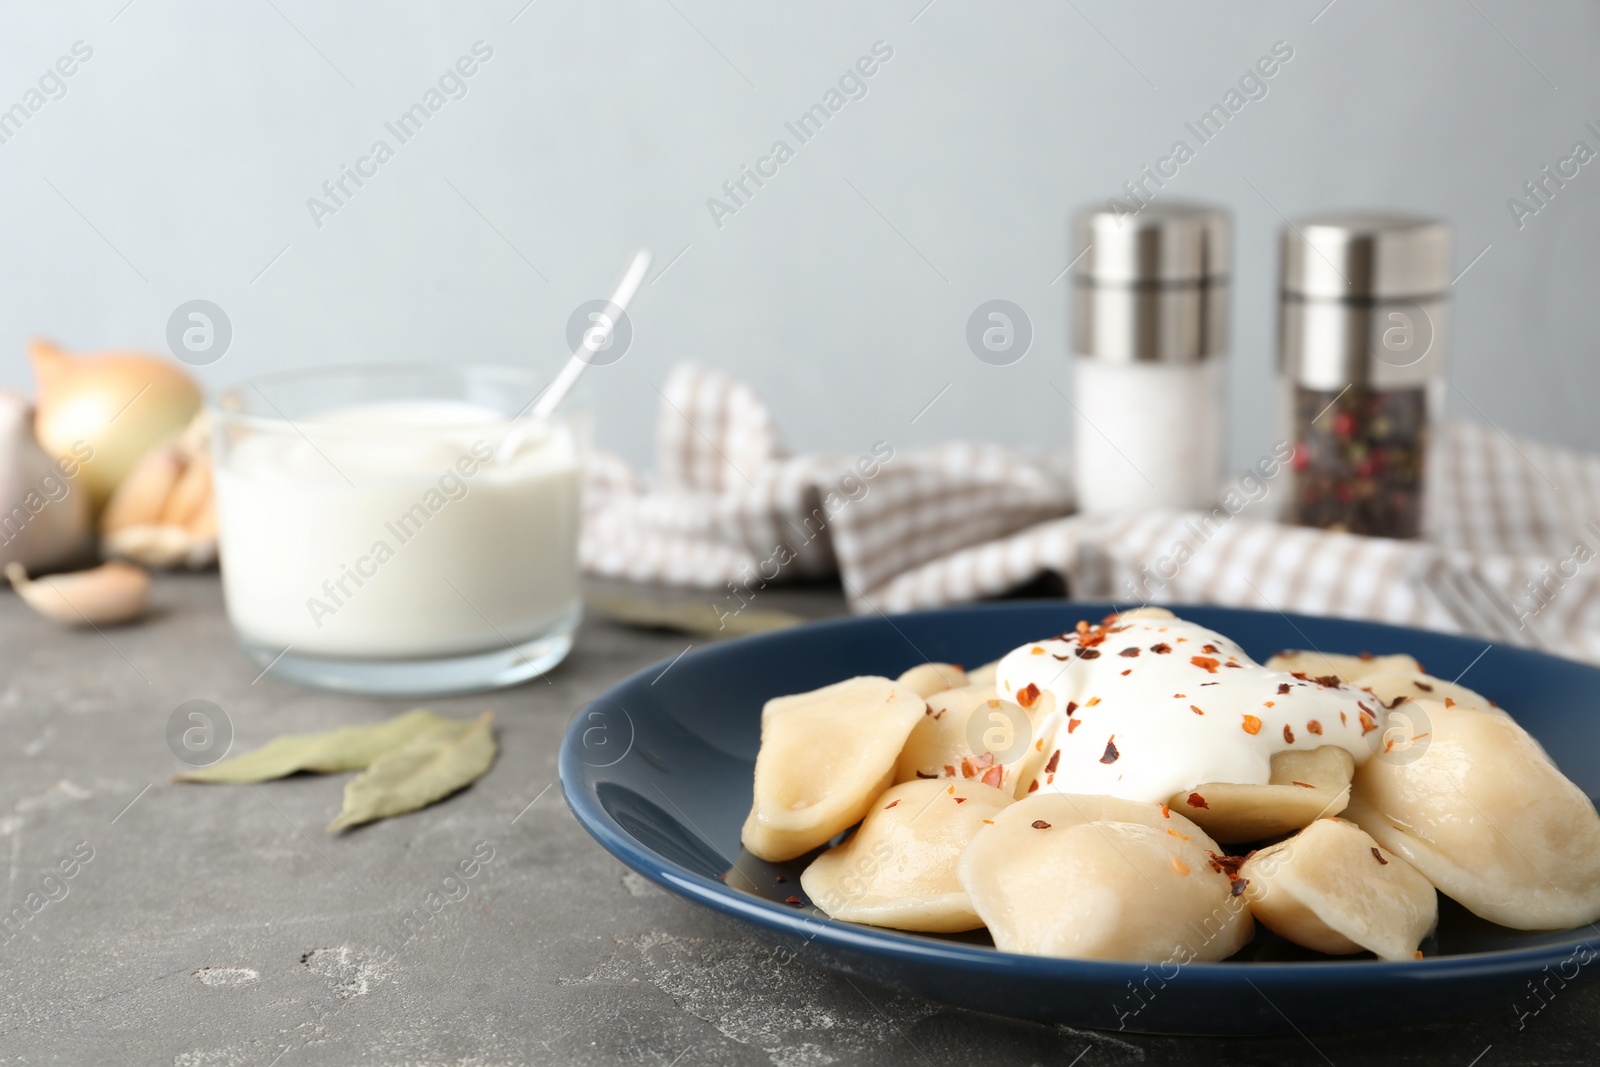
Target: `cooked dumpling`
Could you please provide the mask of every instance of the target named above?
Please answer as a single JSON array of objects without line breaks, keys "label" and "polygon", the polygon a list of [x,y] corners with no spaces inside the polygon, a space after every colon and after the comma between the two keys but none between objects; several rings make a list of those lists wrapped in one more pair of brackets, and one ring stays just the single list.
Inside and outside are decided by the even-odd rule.
[{"label": "cooked dumpling", "polygon": [[1196,824],[1160,805],[1109,797],[1052,793],[1033,795],[1004,809],[973,839],[957,866],[957,876],[1000,950],[1036,955],[1076,958],[1163,961],[1222,960],[1232,955],[1253,937],[1253,923],[1243,900],[1235,895],[1217,846]]},{"label": "cooked dumpling", "polygon": [[1498,710],[1488,698],[1464,686],[1424,674],[1406,671],[1386,671],[1364,677],[1359,684],[1392,708],[1401,699],[1444,701],[1447,697],[1457,704],[1487,710]]},{"label": "cooked dumpling", "polygon": [[1168,802],[1221,842],[1256,841],[1297,830],[1325,817],[1340,814],[1348,804],[1355,761],[1347,751],[1335,746],[1323,746],[1310,751],[1283,751],[1272,756],[1270,784],[1262,785],[1223,783],[1204,784],[1176,795]]},{"label": "cooked dumpling", "polygon": [[1283,651],[1269,658],[1265,665],[1269,668],[1287,673],[1299,673],[1315,678],[1332,675],[1347,683],[1360,683],[1368,677],[1379,674],[1398,672],[1422,674],[1421,665],[1411,656],[1404,654],[1377,656],[1365,655],[1361,656],[1325,653],[1314,651]]},{"label": "cooked dumpling", "polygon": [[1406,760],[1376,756],[1355,772],[1350,805],[1344,813],[1386,848],[1415,865],[1437,888],[1483,918],[1515,929],[1565,929],[1600,919],[1600,816],[1584,793],[1558,770],[1538,745],[1510,716],[1466,706],[1419,700],[1429,733],[1417,737]]},{"label": "cooked dumpling", "polygon": [[1252,854],[1238,870],[1255,918],[1284,938],[1306,948],[1338,956],[1367,950],[1386,960],[1412,959],[1437,920],[1437,895],[1431,883],[1408,862],[1382,848],[1355,824],[1339,819],[1319,819],[1293,837]]},{"label": "cooked dumpling", "polygon": [[1031,757],[1040,756],[1041,744],[1035,741],[1035,723],[1051,704],[1049,697],[1042,697],[1028,710],[994,696],[992,687],[975,685],[933,694],[927,699],[928,713],[914,727],[896,764],[895,782],[899,783],[931,778],[974,779],[1012,794]]},{"label": "cooked dumpling", "polygon": [[1004,792],[976,782],[922,781],[899,784],[878,797],[856,833],[847,841],[816,858],[802,874],[801,883],[810,900],[835,919],[913,931],[956,932],[980,928],[982,924],[956,877],[956,862],[974,835],[1013,800]]},{"label": "cooked dumpling", "polygon": [[862,818],[873,799],[891,785],[895,761],[912,729],[926,713],[926,703],[914,690],[883,677],[857,677],[808,693],[769,699],[762,712],[761,743],[755,765],[753,806],[741,832],[745,848],[768,862],[791,859],[818,847]]},{"label": "cooked dumpling", "polygon": [[996,659],[966,673],[966,685],[983,685],[993,690],[1000,660]]},{"label": "cooked dumpling", "polygon": [[897,681],[926,698],[936,693],[968,685],[967,676],[960,666],[946,663],[926,662],[911,668],[900,675]]}]

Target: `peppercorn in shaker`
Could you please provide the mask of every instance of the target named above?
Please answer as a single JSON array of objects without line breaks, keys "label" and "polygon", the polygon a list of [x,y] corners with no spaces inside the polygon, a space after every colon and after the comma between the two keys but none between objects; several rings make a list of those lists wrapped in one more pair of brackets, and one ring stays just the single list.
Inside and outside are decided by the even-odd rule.
[{"label": "peppercorn in shaker", "polygon": [[1300,220],[1283,231],[1279,350],[1285,420],[1294,449],[1286,520],[1297,524],[1372,536],[1413,538],[1422,530],[1427,453],[1432,423],[1441,406],[1449,338],[1448,296],[1452,235],[1447,223],[1423,217],[1375,212],[1325,214]]},{"label": "peppercorn in shaker", "polygon": [[1079,509],[1090,513],[1155,507],[1208,508],[1215,503],[1220,485],[1224,438],[1224,375],[1228,329],[1230,221],[1224,209],[1196,203],[1157,202],[1133,212],[1087,209],[1076,217],[1073,330],[1074,466]]}]

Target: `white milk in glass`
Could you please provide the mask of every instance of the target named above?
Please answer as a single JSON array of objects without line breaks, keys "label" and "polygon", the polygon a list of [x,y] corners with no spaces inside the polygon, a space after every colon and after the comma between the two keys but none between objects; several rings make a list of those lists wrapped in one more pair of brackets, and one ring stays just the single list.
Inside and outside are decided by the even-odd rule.
[{"label": "white milk in glass", "polygon": [[543,635],[579,611],[578,541],[582,447],[571,421],[522,422],[511,455],[495,457],[512,421],[494,409],[453,399],[361,403],[297,419],[293,431],[245,433],[235,440],[216,474],[222,569],[230,621],[247,641],[304,655],[368,659],[445,657],[505,648]]}]

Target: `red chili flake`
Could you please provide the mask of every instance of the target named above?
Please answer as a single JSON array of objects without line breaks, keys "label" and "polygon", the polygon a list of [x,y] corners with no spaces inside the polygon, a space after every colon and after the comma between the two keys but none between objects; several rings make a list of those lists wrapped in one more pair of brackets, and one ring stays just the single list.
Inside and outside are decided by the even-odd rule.
[{"label": "red chili flake", "polygon": [[1189,639],[1185,637],[1180,637],[1176,639],[1176,643],[1186,643]]},{"label": "red chili flake", "polygon": [[925,703],[925,715],[933,715],[933,710],[930,704]]},{"label": "red chili flake", "polygon": [[935,779],[940,776],[933,774],[925,774],[919,770],[915,772],[918,779]]},{"label": "red chili flake", "polygon": [[1037,778],[1030,783],[1027,792],[1030,793],[1035,791],[1040,787]]},{"label": "red chili flake", "polygon": [[1195,705],[1191,704],[1190,707],[1193,712],[1197,715],[1205,715],[1204,711]]},{"label": "red chili flake", "polygon": [[797,896],[791,895],[786,897],[784,902],[789,905],[797,907],[802,906],[802,901]]},{"label": "red chili flake", "polygon": [[1024,708],[1029,708],[1036,702],[1040,694],[1040,690],[1036,684],[1030,683],[1025,687],[1017,691],[1015,695],[1018,704]]},{"label": "red chili flake", "polygon": [[1210,674],[1215,674],[1220,664],[1218,660],[1212,657],[1200,656],[1192,656],[1191,663],[1195,666],[1204,669]]},{"label": "red chili flake", "polygon": [[1158,654],[1169,654],[1172,650],[1171,646],[1163,642],[1151,646],[1151,651]]},{"label": "red chili flake", "polygon": [[1004,768],[1000,766],[992,766],[985,771],[980,780],[981,783],[998,789],[1002,786],[1004,775]]},{"label": "red chili flake", "polygon": [[1040,819],[1032,822],[1031,827],[1038,829],[1049,829],[1052,825],[1044,820]]},{"label": "red chili flake", "polygon": [[1068,724],[1068,728],[1069,736],[1080,724],[1080,720],[1073,719],[1069,719]]},{"label": "red chili flake", "polygon": [[1267,700],[1263,702],[1263,707],[1271,707],[1275,706],[1275,702],[1271,700]]},{"label": "red chili flake", "polygon": [[1341,725],[1347,725],[1347,719],[1345,711],[1340,711],[1340,717]]},{"label": "red chili flake", "polygon": [[1308,681],[1310,677],[1304,672],[1298,671],[1296,672],[1291,672],[1291,676],[1302,681]]},{"label": "red chili flake", "polygon": [[1170,835],[1177,837],[1186,842],[1190,840],[1190,836],[1182,833],[1169,827],[1167,831]]},{"label": "red chili flake", "polygon": [[1232,881],[1230,887],[1230,897],[1236,897],[1244,893],[1249,883],[1248,879],[1239,878]]},{"label": "red chili flake", "polygon": [[1244,714],[1242,726],[1246,733],[1253,735],[1257,735],[1261,729],[1262,723],[1261,719],[1253,715]]},{"label": "red chili flake", "polygon": [[1366,710],[1360,711],[1360,719],[1362,727],[1362,737],[1377,728],[1377,723],[1373,716]]},{"label": "red chili flake", "polygon": [[1419,689],[1426,692],[1433,692],[1435,688],[1431,685],[1420,681],[1414,681],[1413,684]]},{"label": "red chili flake", "polygon": [[1136,645],[1122,650],[1119,655],[1123,657],[1132,658],[1137,657],[1141,654],[1141,650]]},{"label": "red chili flake", "polygon": [[988,825],[994,825],[994,820],[985,819],[982,820],[983,824]]},{"label": "red chili flake", "polygon": [[1342,684],[1341,679],[1336,675],[1329,675],[1321,676],[1311,679],[1317,684],[1326,688],[1339,688]]},{"label": "red chili flake", "polygon": [[1452,697],[1446,696],[1445,699],[1445,705],[1447,708],[1451,708],[1455,706],[1455,702]]},{"label": "red chili flake", "polygon": [[1283,728],[1283,735],[1286,743],[1293,744],[1295,740],[1291,727],[1286,723]]},{"label": "red chili flake", "polygon": [[1367,651],[1362,651],[1358,654],[1358,658],[1363,661],[1370,662],[1375,658],[1373,654]]},{"label": "red chili flake", "polygon": [[941,719],[946,709],[942,709],[934,714],[933,718],[937,720]]},{"label": "red chili flake", "polygon": [[1287,683],[1279,683],[1277,691],[1279,695],[1285,695],[1289,693],[1292,687]]},{"label": "red chili flake", "polygon": [[956,768],[952,765],[944,765],[944,777],[956,777],[957,773]]},{"label": "red chili flake", "polygon": [[1092,707],[1100,703],[1100,699],[1097,695],[1089,698],[1084,705],[1086,707]]},{"label": "red chili flake", "polygon": [[1387,865],[1388,861],[1384,859],[1379,850],[1375,845],[1370,849],[1375,859],[1382,865]]},{"label": "red chili flake", "polygon": [[1045,651],[1043,647],[1039,646],[1034,646],[1030,651],[1031,654],[1036,655],[1042,655]]},{"label": "red chili flake", "polygon": [[1297,786],[1312,789],[1316,788],[1314,785],[1298,781],[1292,781],[1291,784]]},{"label": "red chili flake", "polygon": [[1126,676],[1131,674],[1131,667],[1130,669],[1126,669],[1120,672],[1122,676]]},{"label": "red chili flake", "polygon": [[1383,706],[1386,711],[1391,710],[1410,698],[1402,694],[1396,696],[1392,702],[1386,702],[1378,697],[1378,702]]},{"label": "red chili flake", "polygon": [[1170,818],[1170,808],[1164,804],[1160,806],[1161,808],[1162,816],[1165,820]]},{"label": "red chili flake", "polygon": [[1052,754],[1044,768],[1046,773],[1055,773],[1058,767],[1061,751],[1057,748]]},{"label": "red chili flake", "polygon": [[1091,659],[1098,658],[1101,654],[1097,649],[1080,647],[1076,650],[1076,654],[1079,658],[1086,659]]},{"label": "red chili flake", "polygon": [[1117,761],[1120,754],[1114,742],[1114,733],[1108,740],[1105,750],[1100,760],[1101,763],[1109,765]]},{"label": "red chili flake", "polygon": [[1357,705],[1361,710],[1370,714],[1374,714],[1371,708],[1361,701],[1357,701]]},{"label": "red chili flake", "polygon": [[1191,792],[1186,799],[1187,806],[1203,809],[1209,809],[1209,805],[1203,797],[1196,792]]},{"label": "red chili flake", "polygon": [[1174,693],[1174,699],[1186,699],[1186,694],[1180,693]]},{"label": "red chili flake", "polygon": [[1242,669],[1243,665],[1236,662],[1231,661],[1223,664],[1223,666],[1227,668],[1233,668]]},{"label": "red chili flake", "polygon": [[1068,700],[1065,709],[1065,714],[1070,718],[1075,712],[1079,706],[1077,702]]},{"label": "red chili flake", "polygon": [[895,800],[888,805],[882,810],[888,810],[892,808],[897,805],[901,801]]},{"label": "red chili flake", "polygon": [[955,797],[954,802],[958,804],[966,802],[968,798],[960,797]]},{"label": "red chili flake", "polygon": [[1306,730],[1313,735],[1322,735],[1323,730],[1319,720],[1312,719],[1308,721],[1306,725]]},{"label": "red chili flake", "polygon": [[1234,879],[1248,856],[1220,855],[1208,849],[1209,864],[1216,872],[1225,874]]},{"label": "red chili flake", "polygon": [[1052,658],[1053,658],[1059,661],[1066,661],[1073,658],[1070,654],[1066,655],[1059,655],[1052,653]]},{"label": "red chili flake", "polygon": [[1215,654],[1219,651],[1215,645],[1208,643],[1203,646],[1203,651],[1211,654]]},{"label": "red chili flake", "polygon": [[1188,875],[1191,869],[1179,858],[1175,856],[1171,858],[1172,868],[1181,876]]}]

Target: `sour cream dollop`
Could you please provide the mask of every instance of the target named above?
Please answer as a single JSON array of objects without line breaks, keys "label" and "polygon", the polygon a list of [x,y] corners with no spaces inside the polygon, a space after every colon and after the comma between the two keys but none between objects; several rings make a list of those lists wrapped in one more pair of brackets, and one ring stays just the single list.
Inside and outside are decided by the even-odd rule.
[{"label": "sour cream dollop", "polygon": [[1044,759],[1027,790],[1112,796],[1158,803],[1207,783],[1268,784],[1273,754],[1335,745],[1348,751],[1359,766],[1372,756],[1383,734],[1386,707],[1370,693],[1330,678],[1318,680],[1268,669],[1249,658],[1240,646],[1213,630],[1176,618],[1116,617],[1100,627],[1079,623],[1079,630],[1017,648],[1000,661],[996,677],[997,696],[1029,708],[1045,693],[1055,696],[1053,711],[1040,723],[1035,744]]}]

